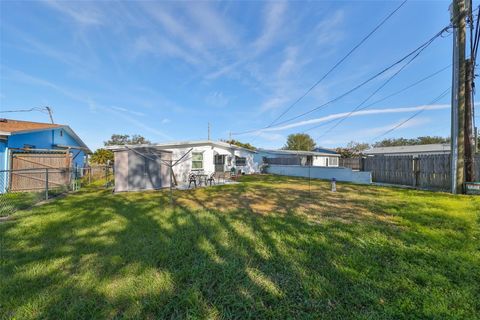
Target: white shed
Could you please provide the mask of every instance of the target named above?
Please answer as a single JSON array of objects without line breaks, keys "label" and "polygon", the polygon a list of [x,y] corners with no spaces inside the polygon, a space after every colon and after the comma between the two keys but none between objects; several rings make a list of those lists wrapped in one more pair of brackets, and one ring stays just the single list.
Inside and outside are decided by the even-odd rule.
[{"label": "white shed", "polygon": [[119,146],[111,148],[114,152],[114,158],[115,192],[130,191],[152,190],[164,188],[170,186],[170,174],[168,164],[170,163],[172,152],[153,147],[137,147]]}]

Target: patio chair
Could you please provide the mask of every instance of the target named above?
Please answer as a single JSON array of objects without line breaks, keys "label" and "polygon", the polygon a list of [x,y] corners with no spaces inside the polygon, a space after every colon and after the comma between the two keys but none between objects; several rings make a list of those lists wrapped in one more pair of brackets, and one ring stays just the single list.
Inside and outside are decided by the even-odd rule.
[{"label": "patio chair", "polygon": [[195,189],[197,186],[197,179],[195,174],[194,173],[190,173],[188,177],[189,184],[188,188],[190,189],[192,181],[194,184]]},{"label": "patio chair", "polygon": [[236,169],[235,168],[231,168],[230,173],[230,177],[228,177],[232,180],[235,180],[237,176],[236,171]]},{"label": "patio chair", "polygon": [[212,186],[212,183],[215,183],[215,173],[211,173],[208,178],[207,181],[208,182],[210,183],[210,186]]}]

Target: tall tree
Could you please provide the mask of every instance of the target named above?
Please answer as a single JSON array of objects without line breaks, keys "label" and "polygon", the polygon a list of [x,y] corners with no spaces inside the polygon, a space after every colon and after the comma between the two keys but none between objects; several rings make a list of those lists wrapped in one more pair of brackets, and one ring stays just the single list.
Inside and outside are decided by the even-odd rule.
[{"label": "tall tree", "polygon": [[113,151],[102,148],[99,148],[91,155],[90,160],[91,163],[100,164],[104,165],[110,162],[110,163],[113,162],[114,158]]},{"label": "tall tree", "polygon": [[287,141],[283,148],[285,150],[311,151],[315,148],[316,144],[309,134],[299,133],[297,134],[291,134],[287,137]]},{"label": "tall tree", "polygon": [[432,144],[447,143],[451,142],[449,137],[429,136],[421,136],[421,137],[406,139],[408,138],[394,138],[386,139],[379,141],[374,144],[375,147],[385,147],[396,146],[415,145]]},{"label": "tall tree", "polygon": [[249,143],[244,143],[237,140],[232,139],[230,140],[221,140],[227,143],[242,147],[251,150],[255,150],[256,148],[252,145]]},{"label": "tall tree", "polygon": [[[150,144],[151,143],[147,139],[140,135],[136,134],[131,136],[126,134],[122,135],[123,134],[112,134],[111,138],[103,143],[105,146],[120,145]],[[113,151],[102,148],[99,148],[94,152],[90,158],[90,162],[98,164],[105,164],[109,162],[107,161],[114,162],[114,156]]]},{"label": "tall tree", "polygon": [[353,141],[351,141],[347,144],[347,148],[351,150],[355,153],[357,154],[361,154],[364,151],[370,148],[370,144],[366,143],[362,143]]},{"label": "tall tree", "polygon": [[145,138],[141,135],[135,134],[130,137],[130,135],[114,134],[112,134],[111,138],[107,141],[103,142],[105,146],[118,145],[125,145],[144,144],[148,144],[151,142]]},{"label": "tall tree", "polygon": [[345,148],[336,148],[336,151],[340,154],[342,158],[352,158],[361,156],[363,152],[364,151],[370,148],[370,145],[367,143],[363,143],[352,141],[350,142],[349,142]]}]

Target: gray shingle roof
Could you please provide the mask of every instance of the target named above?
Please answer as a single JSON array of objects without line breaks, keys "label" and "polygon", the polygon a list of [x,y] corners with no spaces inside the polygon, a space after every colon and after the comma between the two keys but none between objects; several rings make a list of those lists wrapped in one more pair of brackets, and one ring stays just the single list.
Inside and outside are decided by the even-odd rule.
[{"label": "gray shingle roof", "polygon": [[450,144],[427,144],[425,145],[413,145],[405,146],[383,147],[378,147],[369,149],[363,152],[368,155],[393,154],[406,154],[413,153],[420,154],[424,153],[428,154],[435,153],[437,154],[442,153],[450,153]]}]

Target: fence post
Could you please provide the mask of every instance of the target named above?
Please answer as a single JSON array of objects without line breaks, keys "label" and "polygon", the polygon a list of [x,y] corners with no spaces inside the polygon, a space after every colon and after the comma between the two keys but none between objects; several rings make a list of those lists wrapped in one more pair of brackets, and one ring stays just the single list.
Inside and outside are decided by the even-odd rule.
[{"label": "fence post", "polygon": [[48,181],[49,171],[47,167],[45,170],[46,177],[45,180],[46,181],[45,188],[45,200],[48,200],[49,195],[48,194],[48,187],[49,183]]},{"label": "fence post", "polygon": [[413,170],[414,176],[413,183],[413,187],[417,188],[419,184],[419,176],[420,172],[419,167],[419,158],[417,157],[413,157]]}]

